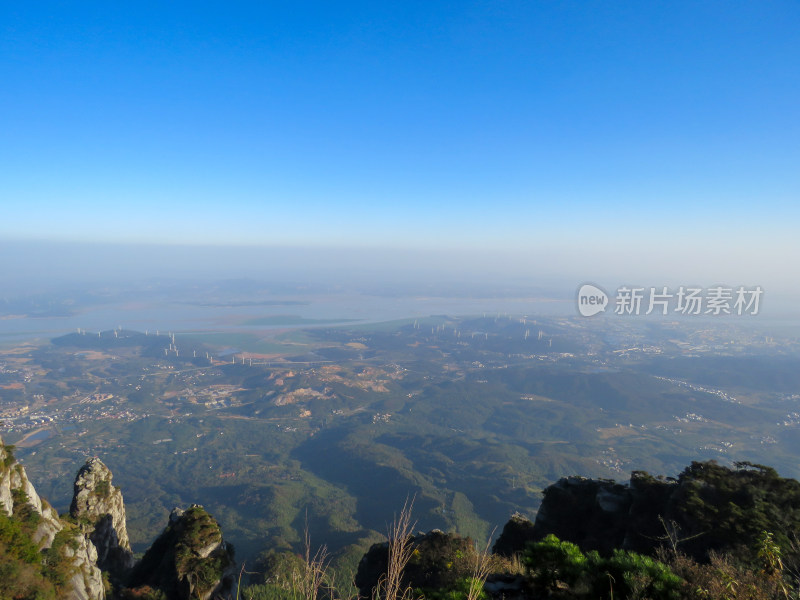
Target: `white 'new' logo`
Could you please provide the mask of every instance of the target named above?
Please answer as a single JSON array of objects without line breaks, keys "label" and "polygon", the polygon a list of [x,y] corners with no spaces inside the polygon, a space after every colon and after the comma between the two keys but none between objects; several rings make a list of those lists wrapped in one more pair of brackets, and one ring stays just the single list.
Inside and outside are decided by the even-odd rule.
[{"label": "white 'new' logo", "polygon": [[583,284],[578,291],[577,300],[579,313],[583,316],[588,317],[593,316],[601,312],[605,311],[609,300],[608,296],[603,290],[596,286],[591,284]]}]

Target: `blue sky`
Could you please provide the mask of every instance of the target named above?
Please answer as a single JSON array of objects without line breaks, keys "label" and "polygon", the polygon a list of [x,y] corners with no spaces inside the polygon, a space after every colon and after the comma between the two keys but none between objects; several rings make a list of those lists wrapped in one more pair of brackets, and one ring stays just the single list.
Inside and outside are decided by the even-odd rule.
[{"label": "blue sky", "polygon": [[0,193],[3,206],[0,240],[77,242],[409,250],[493,257],[534,273],[564,269],[578,276],[604,269],[618,277],[673,276],[750,283],[762,276],[781,282],[788,264],[800,257],[800,54],[800,5],[794,2],[499,2],[5,3],[0,10]]}]

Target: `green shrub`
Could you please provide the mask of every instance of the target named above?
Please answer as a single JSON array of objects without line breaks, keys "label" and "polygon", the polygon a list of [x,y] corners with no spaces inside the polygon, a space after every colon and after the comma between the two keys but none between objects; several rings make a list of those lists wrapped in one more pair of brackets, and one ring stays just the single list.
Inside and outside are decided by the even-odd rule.
[{"label": "green shrub", "polygon": [[592,588],[598,598],[612,597],[612,589],[614,598],[628,598],[632,599],[647,598],[653,600],[677,600],[680,596],[682,579],[674,574],[667,565],[647,556],[616,549],[610,558],[604,559],[594,555],[590,561],[594,575]]},{"label": "green shrub", "polygon": [[290,588],[275,584],[269,583],[257,584],[246,586],[240,589],[239,598],[243,600],[298,600],[297,593]]},{"label": "green shrub", "polygon": [[523,555],[523,563],[531,576],[534,585],[538,588],[546,590],[556,590],[556,582],[560,581],[573,586],[585,572],[587,564],[587,559],[578,546],[573,543],[559,540],[555,535],[550,534],[541,541],[529,544]]},{"label": "green shrub", "polygon": [[[448,589],[437,589],[421,588],[414,590],[414,597],[421,597],[427,600],[467,600],[472,582],[471,577],[459,578],[452,587]],[[478,600],[487,600],[488,596],[485,591],[481,589],[478,596]]]},{"label": "green shrub", "polygon": [[73,564],[73,560],[66,555],[65,550],[69,548],[74,551],[77,550],[78,542],[75,537],[75,532],[72,528],[66,527],[55,535],[52,545],[42,553],[43,555],[44,574],[48,580],[52,582],[57,589],[63,589],[67,583],[77,571],[77,567]]},{"label": "green shrub", "polygon": [[13,516],[20,522],[27,533],[32,534],[35,530],[41,520],[41,516],[30,503],[30,499],[24,490],[17,488],[11,490],[13,505]]},{"label": "green shrub", "polygon": [[55,590],[52,584],[42,575],[42,557],[36,544],[32,541],[26,525],[14,517],[10,517],[0,510],[0,599],[12,598],[22,600],[53,600],[55,596]]},{"label": "green shrub", "polygon": [[0,443],[0,452],[3,452],[3,456],[2,463],[3,471],[7,470],[14,462],[15,460],[14,454],[15,446],[10,444],[5,444]]},{"label": "green shrub", "polygon": [[271,584],[286,589],[290,587],[295,573],[302,572],[306,564],[300,556],[290,551],[282,551],[270,550],[260,554],[255,561],[252,574],[250,576],[250,582],[254,584]]},{"label": "green shrub", "polygon": [[43,578],[38,567],[33,565],[18,561],[5,556],[2,548],[0,545],[0,598],[19,600],[55,600],[56,594],[51,584]]},{"label": "green shrub", "polygon": [[8,558],[18,560],[31,564],[40,564],[40,555],[38,547],[32,540],[29,534],[25,531],[23,526],[17,519],[13,519],[7,516],[4,512],[0,511],[0,545],[4,550],[3,555]]},{"label": "green shrub", "polygon": [[122,590],[120,594],[123,600],[167,600],[167,596],[161,591],[145,585],[135,588]]},{"label": "green shrub", "polygon": [[616,549],[610,558],[605,558],[593,551],[585,555],[576,544],[560,540],[551,534],[539,542],[529,544],[523,555],[523,561],[535,587],[546,592],[554,592],[565,585],[571,589],[571,597],[610,598],[624,599],[677,600],[680,596],[682,581],[667,565],[647,556]]}]

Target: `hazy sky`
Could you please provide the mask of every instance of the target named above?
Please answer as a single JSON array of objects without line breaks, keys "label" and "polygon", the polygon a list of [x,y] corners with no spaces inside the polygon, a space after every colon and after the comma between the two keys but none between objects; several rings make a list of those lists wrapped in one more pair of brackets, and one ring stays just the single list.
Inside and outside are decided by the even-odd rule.
[{"label": "hazy sky", "polygon": [[[230,245],[309,248],[324,257],[331,248],[375,268],[377,256],[406,257],[409,265],[428,253],[460,265],[500,265],[522,277],[561,272],[577,278],[627,277],[658,285],[666,277],[704,283],[785,283],[788,287],[800,254],[800,9],[798,2],[514,2],[157,2],[3,3],[0,12],[0,242],[65,242]],[[25,269],[25,260],[5,247],[4,268]]]}]

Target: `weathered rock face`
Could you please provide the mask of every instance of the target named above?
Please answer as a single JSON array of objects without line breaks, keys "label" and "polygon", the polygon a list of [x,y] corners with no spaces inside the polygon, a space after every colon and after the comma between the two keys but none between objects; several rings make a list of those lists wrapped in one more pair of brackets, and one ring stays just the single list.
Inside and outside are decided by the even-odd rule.
[{"label": "weathered rock face", "polygon": [[679,486],[675,480],[653,477],[643,472],[636,471],[631,474],[630,484],[622,484],[608,480],[596,480],[577,477],[563,478],[547,488],[534,525],[517,545],[515,551],[520,553],[527,541],[539,540],[550,534],[577,544],[584,550],[596,550],[602,553],[609,553],[616,548],[646,553],[651,551],[660,544],[665,532],[662,519],[672,518],[674,511],[674,496]]},{"label": "weathered rock face", "polygon": [[513,516],[505,526],[494,547],[494,553],[507,556],[523,553],[527,543],[542,540],[548,533],[577,544],[583,549],[608,553],[617,547],[638,552],[650,552],[665,533],[660,517],[667,518],[671,513],[672,496],[677,487],[675,480],[658,479],[641,472],[633,472],[629,485],[607,480],[599,480],[576,477],[563,478],[544,490],[544,497],[534,523],[518,515]]},{"label": "weathered rock face", "polygon": [[132,567],[134,562],[127,531],[124,503],[121,491],[112,484],[112,472],[97,458],[91,458],[78,472],[74,485],[74,494],[69,513],[82,527],[97,550],[99,567],[120,575]]},{"label": "weathered rock face", "polygon": [[176,508],[170,516],[169,523],[162,534],[155,541],[132,571],[130,578],[130,588],[137,588],[145,586],[159,589],[169,598],[177,598],[181,600],[206,600],[224,596],[232,590],[235,568],[233,548],[223,540],[219,525],[201,506],[193,505],[185,511]]},{"label": "weathered rock face", "polygon": [[32,540],[42,548],[50,547],[57,532],[63,528],[56,511],[43,502],[27,477],[25,470],[13,457],[12,453],[7,450],[0,438],[0,507],[8,516],[13,513],[15,493],[23,492],[31,508],[42,517]]},{"label": "weathered rock face", "polygon": [[606,554],[621,546],[626,534],[628,513],[632,502],[630,487],[608,480],[596,480],[579,477],[570,477],[561,479],[544,491],[544,497],[534,524],[533,537],[538,540],[548,534],[554,534],[561,539],[578,543],[582,548],[596,550]]},{"label": "weathered rock face", "polygon": [[70,526],[63,524],[55,510],[42,500],[27,477],[24,467],[16,460],[0,439],[0,509],[10,516],[14,513],[15,501],[23,500],[40,518],[36,529],[31,538],[43,550],[52,548],[58,533],[66,543],[60,544],[58,550],[71,564],[74,574],[65,587],[61,596],[66,600],[104,600],[105,593],[101,572],[96,563],[97,555],[94,545],[79,532],[71,533]]},{"label": "weathered rock face", "polygon": [[69,583],[71,590],[69,600],[88,600],[103,599],[105,595],[102,573],[97,566],[97,552],[94,545],[82,533],[75,533],[74,542],[63,549],[65,556],[70,558],[75,571]]}]

